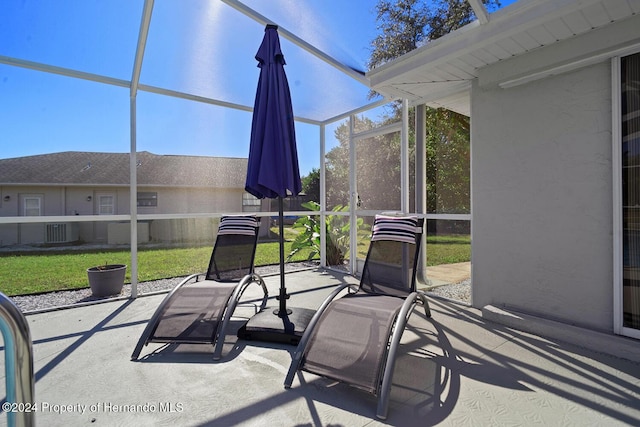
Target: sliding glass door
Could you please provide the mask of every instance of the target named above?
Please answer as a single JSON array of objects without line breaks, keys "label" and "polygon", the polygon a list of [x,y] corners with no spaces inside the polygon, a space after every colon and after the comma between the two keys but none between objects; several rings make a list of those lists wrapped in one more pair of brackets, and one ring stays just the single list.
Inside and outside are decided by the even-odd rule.
[{"label": "sliding glass door", "polygon": [[640,53],[620,58],[620,117],[621,157],[622,175],[621,179],[622,229],[622,328],[621,332],[627,335],[636,335],[634,331],[640,331]]}]

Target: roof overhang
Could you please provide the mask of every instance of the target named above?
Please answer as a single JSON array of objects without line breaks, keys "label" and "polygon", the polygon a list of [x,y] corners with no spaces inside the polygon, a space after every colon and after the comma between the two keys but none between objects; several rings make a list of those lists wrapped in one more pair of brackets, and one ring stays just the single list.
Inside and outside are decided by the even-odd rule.
[{"label": "roof overhang", "polygon": [[[605,0],[522,0],[489,15],[484,23],[479,20],[425,45],[367,73],[372,89],[388,98],[409,100],[411,105],[424,104],[434,107],[443,107],[470,116],[470,92],[472,80],[480,78],[482,84],[494,84],[506,88],[587,65],[591,62],[603,60],[639,41],[640,1],[634,0],[612,2]],[[553,45],[554,49],[541,49]],[[587,34],[587,38],[577,36]]]}]

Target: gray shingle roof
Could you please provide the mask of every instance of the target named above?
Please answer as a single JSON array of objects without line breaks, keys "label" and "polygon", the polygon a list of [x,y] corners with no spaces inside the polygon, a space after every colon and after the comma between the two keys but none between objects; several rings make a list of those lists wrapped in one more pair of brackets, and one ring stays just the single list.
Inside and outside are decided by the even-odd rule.
[{"label": "gray shingle roof", "polygon": [[[129,184],[129,153],[64,152],[5,159],[0,159],[0,185],[15,184],[73,185],[109,185],[120,186]],[[139,186],[204,187],[231,188],[244,188],[247,166],[247,158],[236,158],[166,155],[156,155],[145,151],[137,153],[138,171],[137,179]]]}]

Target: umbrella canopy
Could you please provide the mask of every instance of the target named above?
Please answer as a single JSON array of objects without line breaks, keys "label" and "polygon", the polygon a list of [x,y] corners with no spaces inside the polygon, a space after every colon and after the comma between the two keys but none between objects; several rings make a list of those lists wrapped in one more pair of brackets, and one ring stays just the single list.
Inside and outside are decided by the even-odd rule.
[{"label": "umbrella canopy", "polygon": [[267,25],[262,43],[255,57],[260,68],[260,73],[254,107],[246,183],[245,190],[258,198],[281,198],[299,194],[302,188],[300,177],[295,134],[294,119],[288,82],[284,69],[285,61],[280,46],[279,36],[275,25]]}]

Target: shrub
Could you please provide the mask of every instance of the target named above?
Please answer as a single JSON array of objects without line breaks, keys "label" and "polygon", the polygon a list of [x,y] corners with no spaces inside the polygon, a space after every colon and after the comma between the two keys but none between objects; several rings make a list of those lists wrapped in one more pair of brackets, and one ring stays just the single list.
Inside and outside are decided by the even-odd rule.
[{"label": "shrub", "polygon": [[[350,227],[349,218],[341,215],[327,215],[325,227],[327,244],[326,247],[326,261],[328,265],[342,265],[350,245]],[[319,255],[321,250],[321,244],[320,237],[321,225],[319,215],[310,215],[308,216],[299,218],[294,224],[294,228],[302,230],[298,235],[292,244],[287,260],[291,259],[294,255],[303,249],[309,248],[311,249],[308,256],[309,260]],[[303,207],[313,211],[320,211],[320,206],[317,202],[310,201],[302,204]],[[337,206],[332,210],[335,212],[348,212],[349,206]],[[358,229],[363,226],[363,219],[358,219]]]}]

